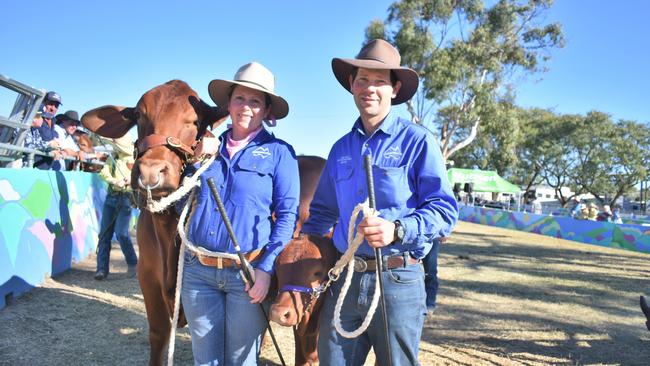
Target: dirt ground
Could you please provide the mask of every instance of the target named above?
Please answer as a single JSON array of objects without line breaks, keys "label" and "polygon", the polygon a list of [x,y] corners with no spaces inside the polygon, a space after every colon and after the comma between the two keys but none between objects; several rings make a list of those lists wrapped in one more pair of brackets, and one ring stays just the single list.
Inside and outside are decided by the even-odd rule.
[{"label": "dirt ground", "polygon": [[[650,294],[650,255],[581,244],[538,235],[460,222],[450,241],[441,248],[439,274],[441,285],[436,313],[425,325],[420,350],[420,362],[425,365],[650,365],[650,337],[638,304],[640,294]],[[13,301],[0,312],[0,365],[146,365],[148,353],[146,316],[137,280],[126,278],[126,268],[118,248],[114,247],[111,264],[113,273],[103,282],[93,281],[94,257],[76,264],[72,270],[56,278],[47,280],[42,286]],[[177,335],[175,361],[177,365],[192,365],[190,338],[184,328]],[[287,362],[293,363],[292,337],[289,329],[273,326]],[[263,351],[263,364],[276,365],[278,360],[270,341]]]}]

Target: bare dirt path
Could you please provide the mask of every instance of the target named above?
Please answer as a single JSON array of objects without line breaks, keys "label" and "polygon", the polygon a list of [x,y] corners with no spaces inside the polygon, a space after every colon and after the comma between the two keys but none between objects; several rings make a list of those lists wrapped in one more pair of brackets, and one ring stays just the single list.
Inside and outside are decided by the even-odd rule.
[{"label": "bare dirt path", "polygon": [[[441,248],[439,305],[434,316],[425,326],[419,360],[424,365],[650,365],[650,332],[646,331],[638,303],[639,294],[650,294],[650,255],[581,244],[532,234],[460,222],[450,241]],[[146,365],[148,350],[146,318],[137,280],[127,278],[120,250],[114,247],[111,265],[113,273],[103,282],[93,281],[94,256],[75,265],[73,269],[14,301],[0,312],[0,365]],[[192,365],[189,337],[185,328],[176,337],[176,365]],[[273,326],[288,363],[293,361],[292,337],[289,329]],[[267,347],[263,350],[264,364],[278,364],[271,342],[267,342]]]}]

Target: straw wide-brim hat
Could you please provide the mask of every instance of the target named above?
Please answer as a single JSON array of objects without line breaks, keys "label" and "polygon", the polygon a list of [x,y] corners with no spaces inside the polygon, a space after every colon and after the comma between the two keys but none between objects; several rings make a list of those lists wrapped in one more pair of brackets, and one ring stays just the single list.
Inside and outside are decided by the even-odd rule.
[{"label": "straw wide-brim hat", "polygon": [[115,152],[120,156],[129,156],[133,155],[134,148],[134,144],[133,140],[128,132],[127,134],[119,138],[111,139],[107,139],[112,146]]},{"label": "straw wide-brim hat", "polygon": [[276,119],[280,119],[286,117],[289,111],[289,106],[285,99],[276,94],[274,90],[275,82],[275,78],[271,71],[258,62],[251,62],[239,68],[232,80],[215,79],[210,82],[208,88],[209,94],[212,100],[220,107],[227,107],[230,90],[233,85],[239,85],[264,92],[271,98],[271,112]]},{"label": "straw wide-brim hat", "polygon": [[336,58],[332,59],[332,69],[335,76],[339,82],[346,90],[351,91],[351,87],[349,78],[354,68],[361,68],[377,70],[385,69],[392,70],[401,83],[401,87],[397,95],[392,101],[393,106],[407,101],[414,95],[417,90],[419,82],[418,74],[414,70],[400,65],[401,57],[398,50],[385,40],[380,39],[376,39],[366,44],[361,50],[355,59],[350,59]]}]

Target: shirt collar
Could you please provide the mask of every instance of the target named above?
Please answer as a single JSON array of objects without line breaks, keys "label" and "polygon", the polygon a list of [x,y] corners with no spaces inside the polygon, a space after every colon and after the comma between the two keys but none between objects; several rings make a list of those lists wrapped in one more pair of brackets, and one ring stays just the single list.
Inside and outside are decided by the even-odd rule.
[{"label": "shirt collar", "polygon": [[[253,140],[249,142],[249,144],[243,149],[246,149],[251,146],[261,144],[271,140],[274,138],[274,135],[266,130],[263,126],[262,129]],[[221,142],[220,146],[220,150],[225,150],[227,143],[227,136],[231,129],[228,129],[222,133],[219,137],[220,142]]]},{"label": "shirt collar", "polygon": [[[377,130],[382,132],[388,135],[394,134],[399,129],[398,123],[398,119],[396,115],[391,111],[387,115],[379,126]],[[362,122],[361,117],[358,117],[353,126],[351,131],[357,131],[363,136],[365,136],[365,131]]]}]

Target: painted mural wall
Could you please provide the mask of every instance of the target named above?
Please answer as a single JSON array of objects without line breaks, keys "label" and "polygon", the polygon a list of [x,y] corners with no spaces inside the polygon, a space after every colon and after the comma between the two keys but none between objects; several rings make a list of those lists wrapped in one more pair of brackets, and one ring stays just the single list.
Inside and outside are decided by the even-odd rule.
[{"label": "painted mural wall", "polygon": [[646,226],[630,224],[621,224],[584,220],[578,220],[565,216],[552,216],[538,215],[529,213],[515,212],[471,206],[460,206],[460,219],[464,221],[540,234],[583,243],[642,252],[650,253],[650,226]]},{"label": "painted mural wall", "polygon": [[34,169],[18,169],[0,168],[0,310],[4,307],[7,299],[18,296],[43,282],[46,276],[55,276],[71,268],[72,263],[80,261],[92,253],[96,248],[99,229],[99,219],[106,191],[106,185],[97,174],[81,172],[65,172],[45,171]]}]

